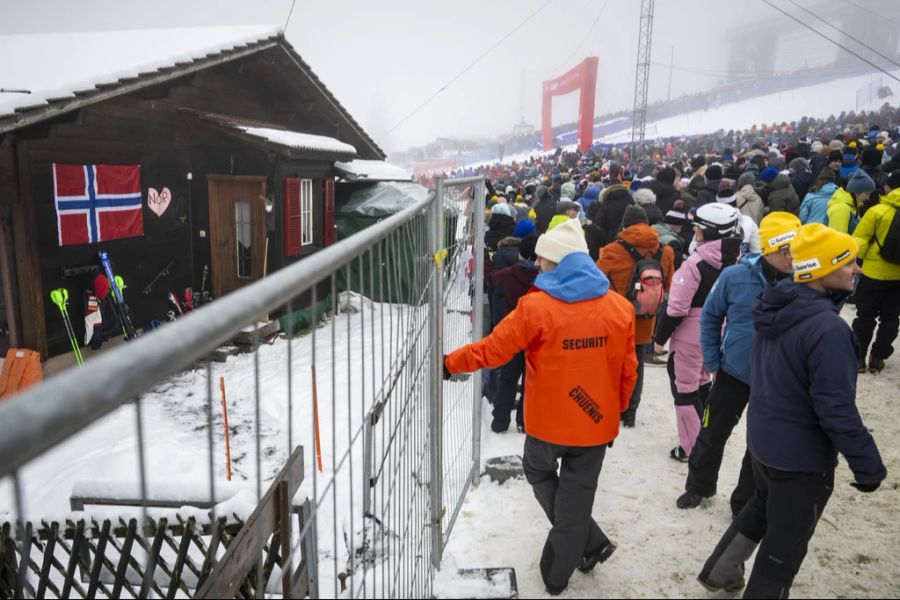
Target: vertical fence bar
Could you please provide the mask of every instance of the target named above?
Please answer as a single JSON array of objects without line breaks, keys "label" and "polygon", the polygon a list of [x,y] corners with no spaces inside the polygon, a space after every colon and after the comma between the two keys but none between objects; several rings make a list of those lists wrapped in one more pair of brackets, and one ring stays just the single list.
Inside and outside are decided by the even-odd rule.
[{"label": "vertical fence bar", "polygon": [[[473,215],[475,230],[472,245],[475,261],[474,317],[472,343],[479,340],[483,337],[484,255],[482,244],[484,237],[484,227],[485,185],[483,180],[471,188],[474,195],[472,199]],[[472,484],[477,486],[480,480],[482,400],[482,372],[478,371],[473,378],[473,426],[472,434],[473,456],[473,467]]]},{"label": "vertical fence bar", "polygon": [[429,253],[433,258],[434,275],[431,282],[430,305],[432,343],[431,347],[430,408],[431,444],[431,505],[432,565],[439,570],[441,561],[443,536],[441,527],[443,510],[443,448],[442,437],[443,403],[442,399],[443,389],[443,286],[441,252],[443,245],[443,182],[438,178],[432,206],[430,208]]}]

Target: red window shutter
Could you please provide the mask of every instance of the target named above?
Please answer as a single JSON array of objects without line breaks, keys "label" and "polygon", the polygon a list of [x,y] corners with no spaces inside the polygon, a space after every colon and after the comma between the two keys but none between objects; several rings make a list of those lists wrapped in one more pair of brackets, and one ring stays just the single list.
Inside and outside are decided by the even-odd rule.
[{"label": "red window shutter", "polygon": [[328,246],[334,243],[335,239],[335,226],[334,207],[335,183],[333,177],[327,177],[324,181],[324,217],[323,246]]},{"label": "red window shutter", "polygon": [[284,252],[285,256],[294,256],[300,253],[301,249],[301,207],[300,194],[301,180],[298,178],[285,178],[284,185]]}]

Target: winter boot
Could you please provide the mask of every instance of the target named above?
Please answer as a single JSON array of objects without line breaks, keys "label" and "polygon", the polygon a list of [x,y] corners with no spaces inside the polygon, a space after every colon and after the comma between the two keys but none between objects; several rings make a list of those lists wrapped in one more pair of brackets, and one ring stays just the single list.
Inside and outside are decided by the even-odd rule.
[{"label": "winter boot", "polygon": [[725,534],[707,561],[698,577],[698,581],[708,590],[713,592],[721,590],[731,593],[735,592],[743,588],[745,584],[744,577],[745,569],[744,564],[752,555],[758,544],[737,531],[733,526]]},{"label": "winter boot", "polygon": [[612,542],[607,541],[604,545],[594,550],[583,556],[580,562],[577,566],[578,570],[583,573],[590,573],[598,563],[603,563],[614,553],[617,548]]},{"label": "winter boot", "polygon": [[867,369],[866,364],[866,356],[858,356],[858,360],[857,365],[859,374],[865,374]]},{"label": "winter boot", "polygon": [[689,457],[681,446],[677,446],[670,451],[670,457],[675,460],[683,463],[687,463],[689,461]]},{"label": "winter boot", "polygon": [[703,497],[690,492],[686,492],[677,499],[676,504],[679,509],[690,509],[698,507],[702,501]]},{"label": "winter boot", "polygon": [[884,359],[874,358],[876,357],[871,357],[869,361],[869,372],[872,374],[877,374],[881,372],[885,367],[885,363]]}]

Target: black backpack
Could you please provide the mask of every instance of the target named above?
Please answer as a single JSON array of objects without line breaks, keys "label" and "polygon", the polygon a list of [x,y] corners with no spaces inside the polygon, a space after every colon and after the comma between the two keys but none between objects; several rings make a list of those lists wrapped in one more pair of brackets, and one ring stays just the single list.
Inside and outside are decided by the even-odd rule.
[{"label": "black backpack", "polygon": [[877,236],[877,226],[874,240],[879,248],[879,253],[882,259],[890,263],[900,265],[900,218],[898,218],[898,210],[894,210],[894,214],[887,233],[883,242],[879,242]]}]

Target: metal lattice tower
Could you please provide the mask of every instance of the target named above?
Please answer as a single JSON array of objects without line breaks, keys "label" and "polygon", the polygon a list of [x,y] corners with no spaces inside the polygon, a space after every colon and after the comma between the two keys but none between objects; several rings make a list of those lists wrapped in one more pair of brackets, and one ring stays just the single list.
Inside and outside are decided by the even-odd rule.
[{"label": "metal lattice tower", "polygon": [[637,157],[643,146],[645,137],[648,91],[650,68],[652,32],[655,0],[641,0],[641,9],[634,99],[632,138],[632,157]]}]

